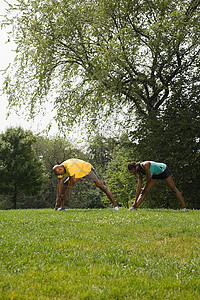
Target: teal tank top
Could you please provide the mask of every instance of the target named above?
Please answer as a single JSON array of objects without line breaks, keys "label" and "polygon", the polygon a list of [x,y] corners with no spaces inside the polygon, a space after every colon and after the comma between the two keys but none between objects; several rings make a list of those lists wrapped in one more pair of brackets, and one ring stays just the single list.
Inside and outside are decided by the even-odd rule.
[{"label": "teal tank top", "polygon": [[[167,167],[166,164],[152,161],[150,161],[151,165],[150,170],[151,175],[158,175],[165,171],[166,167]],[[141,163],[140,162],[140,166],[144,169]]]}]

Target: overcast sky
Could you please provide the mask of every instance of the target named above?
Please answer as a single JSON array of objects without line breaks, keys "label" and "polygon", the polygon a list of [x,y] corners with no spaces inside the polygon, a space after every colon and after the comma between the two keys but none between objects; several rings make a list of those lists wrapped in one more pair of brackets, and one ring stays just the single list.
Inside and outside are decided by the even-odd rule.
[{"label": "overcast sky", "polygon": [[[7,107],[8,103],[5,95],[3,95],[1,91],[4,77],[1,71],[0,73],[0,132],[4,132],[7,127],[14,126],[21,126],[25,129],[31,129],[33,132],[38,133],[47,128],[49,121],[53,118],[53,114],[49,111],[46,116],[39,115],[34,121],[26,121],[23,116],[22,112],[18,115],[13,111],[7,119],[7,111],[8,113]],[[15,50],[14,52],[15,47],[14,43],[6,43],[7,37],[6,29],[0,29],[0,70],[3,70],[11,63],[15,56]],[[6,14],[5,9],[7,6],[4,0],[0,0],[0,16]],[[49,134],[54,136],[58,132],[57,125],[52,121],[53,126]],[[10,4],[14,3],[14,0],[7,0]]]}]

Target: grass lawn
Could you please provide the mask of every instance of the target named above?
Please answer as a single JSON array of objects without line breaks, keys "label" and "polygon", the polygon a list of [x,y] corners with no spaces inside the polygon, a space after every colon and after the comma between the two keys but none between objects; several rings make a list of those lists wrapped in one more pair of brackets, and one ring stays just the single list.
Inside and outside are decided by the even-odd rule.
[{"label": "grass lawn", "polygon": [[0,299],[104,299],[178,299],[182,300],[189,299],[200,299],[200,211],[191,211],[187,212],[168,210],[154,210],[140,209],[136,211],[130,211],[123,209],[116,211],[111,209],[99,210],[71,210],[56,212],[50,208],[42,210],[20,210],[0,211],[0,243],[1,249],[0,254],[1,258],[0,275]]}]

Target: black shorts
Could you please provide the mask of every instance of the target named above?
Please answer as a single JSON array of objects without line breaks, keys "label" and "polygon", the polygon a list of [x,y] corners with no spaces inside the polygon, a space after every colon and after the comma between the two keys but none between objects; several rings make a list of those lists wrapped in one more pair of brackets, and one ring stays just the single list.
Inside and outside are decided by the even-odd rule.
[{"label": "black shorts", "polygon": [[153,174],[151,178],[153,179],[164,180],[171,176],[172,176],[172,174],[169,168],[167,166],[165,170],[165,172],[164,170],[161,174],[157,175]]}]

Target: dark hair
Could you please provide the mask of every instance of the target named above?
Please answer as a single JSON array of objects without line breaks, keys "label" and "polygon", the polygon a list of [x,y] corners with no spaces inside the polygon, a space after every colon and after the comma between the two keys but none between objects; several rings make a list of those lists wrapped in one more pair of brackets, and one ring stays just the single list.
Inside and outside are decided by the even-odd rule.
[{"label": "dark hair", "polygon": [[137,162],[133,161],[128,164],[128,169],[129,171],[133,169],[134,168],[135,168],[137,173],[141,172],[140,171],[141,166],[140,168],[140,162]]}]

